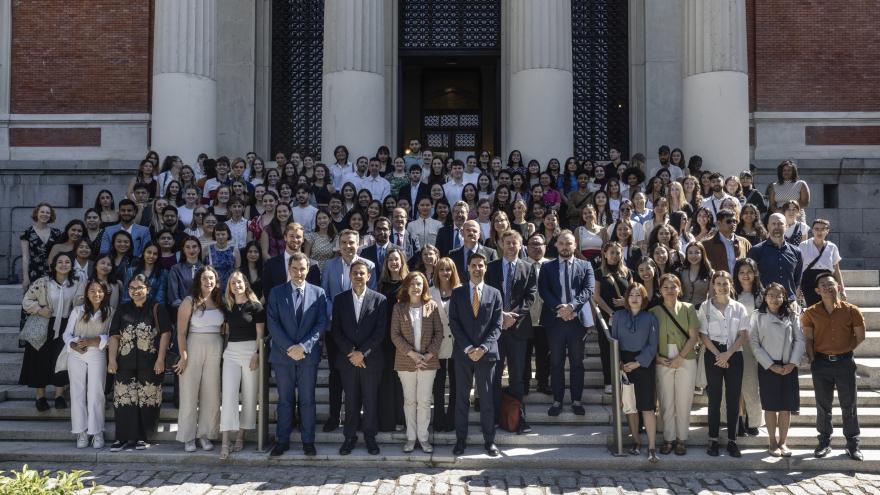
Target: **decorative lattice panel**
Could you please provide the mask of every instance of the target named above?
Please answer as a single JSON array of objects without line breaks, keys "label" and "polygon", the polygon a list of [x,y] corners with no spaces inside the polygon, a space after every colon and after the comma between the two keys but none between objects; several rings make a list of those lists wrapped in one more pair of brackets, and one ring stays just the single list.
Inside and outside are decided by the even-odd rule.
[{"label": "decorative lattice panel", "polygon": [[619,0],[572,1],[572,30],[574,85],[574,136],[575,152],[579,157],[595,159],[606,158],[609,146],[615,146],[625,154],[629,153],[629,87],[628,64],[628,21],[627,2]]},{"label": "decorative lattice panel", "polygon": [[400,0],[400,48],[404,50],[495,50],[500,48],[501,18],[501,6],[499,0]]},{"label": "decorative lattice panel", "polygon": [[324,0],[274,0],[273,4],[272,21],[272,73],[271,152],[280,151],[306,153],[320,157],[321,147],[321,121],[323,28]]}]

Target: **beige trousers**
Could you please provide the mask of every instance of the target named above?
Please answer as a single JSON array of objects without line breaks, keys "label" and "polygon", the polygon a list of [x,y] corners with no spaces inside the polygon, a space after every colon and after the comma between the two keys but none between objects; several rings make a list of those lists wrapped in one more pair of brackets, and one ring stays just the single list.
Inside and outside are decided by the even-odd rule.
[{"label": "beige trousers", "polygon": [[179,381],[180,406],[176,439],[181,442],[193,441],[197,438],[217,439],[218,435],[221,391],[220,385],[221,369],[221,355],[223,339],[219,333],[213,334],[190,333],[187,338],[187,348],[188,360],[186,368]]},{"label": "beige trousers", "polygon": [[[250,370],[250,362],[255,353],[256,341],[243,341],[241,342],[230,342],[223,354],[222,375],[222,402],[220,426],[220,432],[238,431],[240,429],[250,430],[255,429],[258,385],[258,370]],[[242,409],[239,412],[239,396]]]},{"label": "beige trousers", "polygon": [[656,365],[657,392],[659,397],[661,415],[663,427],[663,437],[665,441],[687,440],[689,431],[691,410],[694,394],[694,386],[697,373],[697,359],[688,359],[677,369]]},{"label": "beige trousers", "polygon": [[408,441],[428,442],[428,427],[431,417],[431,411],[433,395],[433,386],[436,370],[420,370],[415,372],[397,371],[403,388],[404,412],[407,428],[406,433]]}]

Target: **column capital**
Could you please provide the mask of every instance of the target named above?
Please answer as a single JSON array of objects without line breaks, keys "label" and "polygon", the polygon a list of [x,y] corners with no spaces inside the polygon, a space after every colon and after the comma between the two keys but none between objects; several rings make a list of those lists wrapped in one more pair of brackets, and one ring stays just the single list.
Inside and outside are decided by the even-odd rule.
[{"label": "column capital", "polygon": [[510,61],[511,73],[530,69],[543,68],[557,69],[572,72],[571,0],[511,0],[511,35],[510,39],[511,55]]},{"label": "column capital", "polygon": [[168,73],[187,73],[215,80],[216,62],[216,41],[217,7],[216,0],[155,0],[154,48],[153,75]]},{"label": "column capital", "polygon": [[728,71],[747,73],[747,50],[746,7],[745,0],[684,0],[684,42],[683,77],[707,72]]}]

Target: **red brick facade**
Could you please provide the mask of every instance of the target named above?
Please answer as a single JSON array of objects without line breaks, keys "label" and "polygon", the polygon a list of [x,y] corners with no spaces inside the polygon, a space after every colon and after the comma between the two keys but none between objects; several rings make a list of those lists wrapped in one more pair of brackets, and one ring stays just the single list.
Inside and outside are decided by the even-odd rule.
[{"label": "red brick facade", "polygon": [[99,147],[101,143],[101,128],[10,128],[9,133],[10,146],[21,147],[71,147],[86,146]]},{"label": "red brick facade", "polygon": [[810,145],[880,145],[880,126],[807,126],[805,129],[805,144]]},{"label": "red brick facade", "polygon": [[89,113],[148,113],[150,105],[152,13],[152,0],[12,0],[13,32],[11,54],[11,112],[24,114]]}]

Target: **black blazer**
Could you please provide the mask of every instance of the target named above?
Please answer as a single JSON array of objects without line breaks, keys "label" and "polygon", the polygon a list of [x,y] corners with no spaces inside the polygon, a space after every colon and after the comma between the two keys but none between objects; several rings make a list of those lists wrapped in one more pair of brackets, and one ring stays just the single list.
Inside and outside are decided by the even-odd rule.
[{"label": "black blazer", "polygon": [[[284,252],[264,262],[261,281],[262,285],[263,293],[266,294],[268,305],[268,298],[273,288],[288,281],[288,270],[284,262]],[[316,261],[309,259],[309,270],[306,277],[306,282],[321,287],[321,279],[320,270]]]},{"label": "black blazer", "polygon": [[[373,244],[361,250],[358,256],[373,262],[374,266],[374,271],[371,275],[372,279],[378,281],[382,270],[382,266],[379,266],[378,261],[377,246]],[[393,246],[389,242],[389,247]],[[387,255],[387,249],[386,252]]]},{"label": "black blazer", "polygon": [[[451,258],[455,264],[459,277],[462,283],[465,284],[469,283],[469,279],[467,272],[464,250],[464,245],[461,248],[455,249],[449,252],[447,256]],[[487,260],[487,268],[489,263],[497,259],[497,253],[494,249],[478,244],[476,251],[484,255]]]},{"label": "black blazer", "polygon": [[445,225],[438,230],[436,241],[436,246],[440,252],[441,257],[449,256],[447,255],[453,248],[455,225]]},{"label": "black blazer", "polygon": [[[534,336],[531,318],[531,308],[537,296],[537,277],[536,270],[532,263],[519,258],[516,263],[509,309],[503,309],[517,314],[517,322],[510,328],[502,331],[502,335],[510,335],[517,339],[528,339]],[[504,288],[503,267],[504,259],[498,259],[489,263],[485,279],[487,284],[499,290],[502,296],[503,304]]]},{"label": "black blazer", "polygon": [[359,316],[356,320],[354,312],[353,290],[349,289],[337,295],[333,301],[331,325],[331,335],[337,345],[340,352],[336,353],[336,367],[352,366],[347,356],[351,351],[359,351],[364,354],[367,371],[380,373],[382,369],[383,358],[382,343],[386,336],[387,316],[388,310],[385,296],[367,287]]},{"label": "black blazer", "polygon": [[481,360],[490,361],[497,360],[499,356],[497,341],[502,331],[502,297],[499,291],[484,283],[477,318],[473,313],[470,281],[453,290],[449,308],[449,324],[454,337],[454,359],[469,359],[464,352],[464,348],[485,346],[488,350]]},{"label": "black blazer", "polygon": [[[406,198],[407,200],[411,200],[412,194],[412,187],[411,182],[401,187],[396,198]],[[430,188],[427,184],[420,182],[418,186],[418,190],[416,194],[416,201],[423,197],[430,197]],[[413,204],[411,209],[410,218],[415,219],[418,214],[417,205]]]}]

